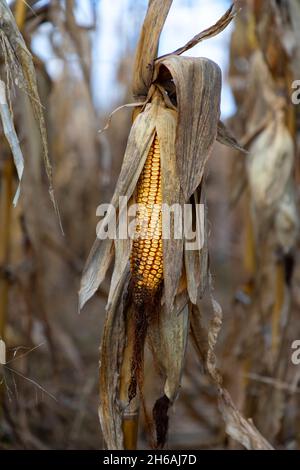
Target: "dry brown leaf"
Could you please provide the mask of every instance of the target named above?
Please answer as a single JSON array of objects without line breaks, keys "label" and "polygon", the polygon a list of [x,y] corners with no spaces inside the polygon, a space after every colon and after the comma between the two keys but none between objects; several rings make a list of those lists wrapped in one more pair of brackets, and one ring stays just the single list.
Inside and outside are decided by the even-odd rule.
[{"label": "dry brown leaf", "polygon": [[291,174],[294,158],[294,144],[289,132],[283,122],[283,117],[280,112],[275,118],[267,127],[256,139],[250,147],[250,153],[247,159],[247,166],[248,176],[252,199],[254,203],[256,210],[261,211],[268,209],[272,209],[282,197]]},{"label": "dry brown leaf", "polygon": [[[188,293],[191,302],[196,305],[198,300],[202,297],[207,284],[208,267],[207,230],[207,217],[206,210],[205,193],[203,189],[204,184],[203,182],[194,194],[192,200],[194,205],[201,204],[203,209],[204,207],[203,220],[204,225],[202,228],[200,220],[197,228],[199,232],[199,238],[200,248],[191,250],[187,249],[187,242],[185,242],[184,259]],[[198,214],[199,219],[201,218],[201,214]],[[200,210],[200,206],[198,206],[198,211]],[[204,233],[201,232],[203,228]]]},{"label": "dry brown leaf", "polygon": [[285,191],[277,207],[274,224],[277,241],[286,253],[296,246],[297,240],[299,236],[299,216],[297,204],[296,188],[291,177],[290,180],[287,184]]},{"label": "dry brown leaf", "polygon": [[22,179],[24,168],[24,160],[18,137],[15,128],[12,115],[9,108],[6,95],[6,87],[4,82],[0,79],[0,113],[3,130],[10,147],[13,156],[15,167],[17,171],[19,182],[18,188],[14,197],[13,203],[16,207],[19,198],[20,192],[20,187]]},{"label": "dry brown leaf", "polygon": [[[182,209],[183,198],[176,164],[175,149],[175,144],[177,121],[177,112],[165,107],[164,101],[160,98],[160,104],[157,116],[156,129],[160,144],[161,160],[162,182],[162,200],[169,208],[176,204]],[[183,260],[183,242],[182,238],[178,239],[174,238],[174,231],[181,222],[182,224],[182,219],[178,220],[178,218],[172,217],[170,221],[170,237],[167,239],[167,228],[168,224],[167,213],[163,210],[162,214],[163,240],[164,287],[165,300],[167,309],[172,310],[173,303],[177,290],[182,270]]]},{"label": "dry brown leaf", "polygon": [[248,151],[241,146],[231,132],[225,125],[222,121],[219,121],[218,126],[218,128],[217,141],[224,145],[228,146],[245,154],[248,154]]},{"label": "dry brown leaf", "polygon": [[119,399],[119,383],[123,352],[125,341],[124,304],[124,292],[126,292],[129,279],[129,270],[126,271],[120,281],[111,301],[111,306],[108,311],[106,317],[101,345],[100,358],[100,397],[99,414],[102,431],[108,449],[113,450],[121,450],[124,448],[123,443],[122,420],[123,407]]},{"label": "dry brown leaf", "polygon": [[197,58],[170,56],[157,62],[156,77],[159,77],[160,67],[166,67],[175,83],[178,111],[178,123],[176,137],[176,160],[182,189],[186,202],[200,185],[203,176],[205,165],[209,157],[216,139],[220,112],[221,82],[221,71],[217,64],[205,58]]},{"label": "dry brown leaf", "polygon": [[6,346],[5,342],[1,339],[0,340],[0,365],[5,365],[6,363]]},{"label": "dry brown leaf", "polygon": [[229,394],[226,390],[221,388],[220,390],[219,405],[225,424],[227,434],[233,439],[237,441],[241,444],[248,450],[275,450],[269,443],[261,434],[250,420],[246,420],[237,409],[233,403]]},{"label": "dry brown leaf", "polygon": [[172,403],[176,400],[180,387],[184,364],[187,340],[189,329],[189,324],[188,299],[186,293],[177,296],[171,316],[166,307],[162,308],[156,322],[150,325],[148,335],[155,361],[160,367],[162,373],[165,379],[164,393]]},{"label": "dry brown leaf", "polygon": [[153,73],[153,65],[157,55],[160,35],[173,0],[150,0],[145,19],[143,25],[139,41],[137,48],[134,69],[132,89],[134,97],[144,99],[147,95],[152,81]]},{"label": "dry brown leaf", "polygon": [[114,268],[111,280],[110,288],[107,306],[107,310],[111,307],[111,303],[115,292],[118,287],[118,285],[121,281],[128,264],[132,246],[132,242],[129,238],[124,240],[122,239],[118,239],[114,240],[115,252],[115,259]]},{"label": "dry brown leaf", "polygon": [[54,193],[52,173],[52,168],[49,157],[47,135],[43,109],[39,96],[35,71],[32,57],[16,24],[15,19],[10,9],[4,0],[0,0],[0,15],[2,24],[1,29],[2,46],[5,59],[10,70],[10,75],[12,75],[16,84],[27,93],[32,107],[39,130],[42,144],[45,167],[49,183],[49,194],[57,215],[62,231],[63,231],[58,207]]},{"label": "dry brown leaf", "polygon": [[93,296],[104,280],[108,269],[113,259],[114,250],[113,249],[113,240],[108,238],[104,240],[96,239],[90,253],[82,274],[81,283],[79,294],[79,310],[81,310],[89,299]]}]

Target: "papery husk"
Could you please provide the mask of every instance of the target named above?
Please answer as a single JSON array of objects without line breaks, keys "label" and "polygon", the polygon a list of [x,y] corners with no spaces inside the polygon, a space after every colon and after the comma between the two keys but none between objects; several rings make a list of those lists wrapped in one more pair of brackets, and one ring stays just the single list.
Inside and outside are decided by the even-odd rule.
[{"label": "papery husk", "polygon": [[[199,289],[201,282],[201,257],[200,250],[187,250],[185,242],[184,257],[184,261],[185,269],[187,284],[187,289],[190,299],[193,304],[196,304],[199,296]],[[192,199],[194,204],[199,204],[200,200],[199,196],[201,196],[200,192],[195,192]]]},{"label": "papery husk", "polygon": [[247,125],[246,130],[247,134],[243,138],[243,142],[249,142],[259,134],[266,125],[270,123],[274,117],[274,113],[278,111],[282,106],[283,102],[276,92],[276,86],[272,76],[266,64],[262,51],[258,49],[252,55],[249,61],[250,70],[246,82],[247,86],[245,92],[243,107],[243,112],[246,117],[247,115]]},{"label": "papery husk", "polygon": [[188,298],[185,292],[176,297],[172,314],[168,310],[164,305],[160,311],[160,314],[156,321],[149,325],[148,336],[152,351],[154,355],[155,361],[158,365],[165,380],[164,392],[172,404],[177,397],[180,387],[183,370],[189,326]]},{"label": "papery husk", "polygon": [[165,22],[173,0],[151,0],[149,3],[147,12],[144,21],[137,48],[135,60],[134,69],[132,89],[135,99],[139,99],[143,100],[147,96],[152,80],[154,68],[154,62],[157,56],[160,35]]},{"label": "papery husk", "polygon": [[116,290],[123,277],[123,275],[127,268],[130,255],[132,247],[132,241],[129,237],[128,239],[118,239],[114,240],[114,245],[115,259],[114,268],[111,280],[110,288],[107,305],[107,309],[111,308],[112,301]]},{"label": "papery husk", "polygon": [[99,416],[103,435],[107,448],[111,450],[120,450],[124,449],[122,425],[122,418],[124,407],[119,398],[119,394],[120,376],[126,337],[125,336],[125,320],[124,311],[126,303],[126,293],[130,278],[129,269],[123,275],[122,279],[119,283],[112,297],[110,307],[107,312],[101,344],[100,355],[100,395]]},{"label": "papery husk", "polygon": [[291,177],[287,184],[284,194],[279,202],[275,216],[274,226],[275,230],[276,238],[278,245],[282,247],[283,253],[287,253],[295,247],[299,236],[299,215],[296,200],[296,188]]},{"label": "papery husk", "polygon": [[274,240],[283,253],[288,253],[295,245],[298,235],[299,223],[293,178],[294,156],[294,144],[290,134],[284,123],[282,112],[278,111],[274,119],[256,138],[251,145],[249,154],[247,158],[247,170],[249,186],[251,193],[251,199],[255,230],[257,241],[264,239],[271,228],[275,228],[272,234]]},{"label": "papery husk", "polygon": [[245,154],[248,154],[248,151],[239,143],[231,132],[227,127],[222,121],[219,121],[218,126],[217,141],[224,145],[225,145],[232,148]]},{"label": "papery husk", "polygon": [[[178,204],[183,211],[183,197],[176,162],[176,150],[175,146],[178,115],[177,112],[167,108],[161,96],[156,125],[156,129],[160,145],[160,150],[162,182],[162,202],[170,207],[174,204]],[[163,239],[163,255],[164,277],[164,300],[168,311],[172,310],[174,301],[182,271],[183,261],[183,239],[174,239],[174,230],[178,224],[182,223],[182,219],[178,220],[171,216],[170,225],[170,238]],[[167,225],[166,214],[163,209],[162,216],[162,222],[163,238],[165,235],[165,228]]]},{"label": "papery husk", "polygon": [[151,346],[151,350],[154,358],[154,362],[159,368],[164,381],[163,393],[156,401],[153,408],[153,415],[156,431],[156,447],[163,448],[167,439],[169,418],[168,413],[169,408],[173,405],[179,393],[181,385],[181,381],[184,367],[189,329],[189,318],[188,297],[186,291],[177,296],[171,313],[165,305],[161,308],[157,317],[149,326],[148,331],[148,338]]},{"label": "papery husk", "polygon": [[92,248],[86,263],[82,276],[79,294],[79,311],[83,308],[86,303],[94,294],[98,289],[104,280],[107,272],[113,260],[114,250],[113,241],[108,238],[104,240],[96,240]]},{"label": "papery husk", "polygon": [[283,121],[283,117],[279,112],[276,117],[255,140],[250,148],[250,153],[247,159],[247,170],[252,199],[255,206],[256,210],[261,211],[272,209],[281,199],[292,171],[294,156],[294,147],[292,139]]},{"label": "papery husk", "polygon": [[198,225],[197,230],[199,230],[199,240],[200,246],[198,250],[187,250],[187,242],[185,242],[184,257],[185,270],[187,283],[187,289],[191,303],[196,305],[200,298],[202,297],[207,286],[208,274],[208,237],[207,214],[206,200],[205,196],[204,181],[202,184],[194,194],[192,198],[193,204],[202,204],[204,209],[204,214],[203,227]]},{"label": "papery husk", "polygon": [[159,80],[160,67],[165,67],[174,81],[176,91],[178,115],[178,121],[176,135],[176,162],[184,198],[186,202],[199,186],[203,176],[205,165],[210,155],[217,136],[220,113],[221,81],[221,71],[218,65],[209,59],[172,56],[171,55],[158,61],[156,65],[155,78]]}]

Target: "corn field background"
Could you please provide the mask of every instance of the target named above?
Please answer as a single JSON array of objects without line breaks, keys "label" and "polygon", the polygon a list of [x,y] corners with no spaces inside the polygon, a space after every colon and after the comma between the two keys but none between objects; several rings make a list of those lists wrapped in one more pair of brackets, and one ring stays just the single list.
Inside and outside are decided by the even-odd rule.
[{"label": "corn field background", "polygon": [[[0,376],[0,449],[97,449],[105,447],[98,416],[99,389],[98,382],[99,344],[102,336],[110,275],[78,316],[78,291],[84,266],[95,237],[98,204],[110,201],[118,178],[132,121],[132,109],[124,108],[115,113],[107,130],[101,133],[113,108],[133,102],[131,86],[135,52],[148,1],[76,0],[0,1],[0,79],[5,88],[6,106],[0,95],[2,124],[9,113],[24,157],[24,173],[20,161],[16,171],[11,149],[18,150],[10,145],[5,124],[0,129]],[[222,119],[245,151],[216,142],[205,168],[209,257],[213,294],[223,309],[222,328],[215,349],[218,369],[222,375],[227,404],[232,402],[242,415],[229,414],[220,402],[219,390],[205,364],[195,353],[192,342],[188,343],[179,397],[170,411],[167,447],[171,449],[227,449],[256,448],[250,438],[253,422],[266,448],[300,449],[300,365],[292,361],[296,340],[300,348],[299,190],[299,156],[300,108],[292,99],[296,80],[300,80],[300,0],[240,0],[235,3],[235,17],[228,28],[193,51],[193,56],[206,57],[222,64]],[[161,39],[161,55],[175,50],[192,38],[189,21],[196,27],[195,34],[216,22],[230,6],[230,1],[174,0],[170,14],[174,14]],[[36,96],[28,56],[21,55],[17,31],[9,32],[3,16],[8,4],[15,16],[17,25],[32,56],[41,107]],[[159,385],[147,352],[145,359],[144,391],[150,410],[159,394]],[[151,446],[147,420],[141,411],[138,447],[142,449]],[[211,302],[208,294],[202,301],[203,324],[208,327],[211,318]],[[22,176],[19,199],[15,208],[13,202],[19,182]],[[45,154],[44,127],[47,132],[49,162]]]}]

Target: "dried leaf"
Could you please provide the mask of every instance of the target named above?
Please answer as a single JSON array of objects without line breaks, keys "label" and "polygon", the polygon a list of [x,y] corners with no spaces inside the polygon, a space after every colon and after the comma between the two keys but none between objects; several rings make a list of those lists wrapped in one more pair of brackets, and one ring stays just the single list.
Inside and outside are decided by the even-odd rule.
[{"label": "dried leaf", "polygon": [[296,245],[299,232],[299,217],[297,205],[296,191],[293,180],[291,178],[282,197],[279,202],[275,215],[274,225],[276,236],[276,240],[283,249],[286,254]]},{"label": "dried leaf", "polygon": [[217,35],[223,31],[230,23],[236,15],[235,7],[233,3],[231,6],[219,20],[214,25],[203,31],[195,36],[182,47],[176,50],[172,54],[168,54],[164,56],[160,57],[160,59],[169,55],[180,55],[192,48],[204,40],[209,39]]},{"label": "dried leaf", "polygon": [[81,283],[79,294],[79,310],[81,310],[89,299],[93,296],[104,280],[108,269],[113,259],[113,240],[108,238],[104,240],[96,239],[90,253],[82,274]]},{"label": "dried leaf", "polygon": [[117,288],[119,283],[123,277],[125,271],[127,267],[129,258],[131,253],[132,243],[130,238],[124,240],[120,239],[114,240],[115,250],[115,261],[114,268],[111,281],[109,294],[107,308],[108,310],[111,306],[111,303],[115,292]]},{"label": "dried leaf", "polygon": [[241,152],[248,155],[248,151],[241,146],[237,141],[230,131],[221,120],[220,122],[219,120],[218,127],[217,141],[223,144]]},{"label": "dried leaf", "polygon": [[0,340],[0,365],[5,365],[6,363],[6,346],[5,342],[1,339]]},{"label": "dried leaf", "polygon": [[221,78],[220,68],[213,62],[204,58],[179,57],[173,55],[161,60],[157,63],[156,78],[159,77],[160,66],[164,66],[169,72],[175,84],[178,109],[178,122],[176,140],[176,158],[182,190],[186,201],[190,198],[200,184],[203,176],[205,165],[212,150],[213,145],[216,139],[220,112]]},{"label": "dried leaf", "polygon": [[6,96],[5,83],[0,79],[0,109],[1,119],[3,127],[4,133],[10,146],[13,156],[14,161],[18,176],[19,181],[19,185],[13,201],[14,206],[16,206],[19,198],[20,192],[20,186],[24,169],[24,159],[14,125],[12,116],[9,109]]},{"label": "dried leaf", "polygon": [[[194,226],[197,226],[200,248],[189,250],[186,241],[185,244],[184,257],[185,265],[185,269],[187,284],[187,288],[191,302],[195,305],[203,294],[207,284],[208,267],[207,230],[207,218],[205,210],[205,195],[202,189],[203,183],[194,194],[193,197],[193,201],[194,205],[198,205],[198,222],[194,220]],[[200,209],[199,203],[201,203],[204,209],[204,213],[202,215],[199,213]],[[203,215],[203,221],[199,220]],[[202,222],[205,223],[203,227],[201,226]]]},{"label": "dried leaf", "polygon": [[145,19],[143,25],[136,53],[134,68],[132,91],[135,98],[146,97],[152,81],[154,61],[157,57],[159,38],[173,0],[150,0]]},{"label": "dried leaf", "polygon": [[43,148],[43,153],[46,171],[49,183],[49,193],[59,221],[62,232],[63,232],[58,206],[55,198],[53,186],[52,169],[49,157],[48,150],[47,135],[43,110],[40,100],[37,85],[35,70],[33,63],[32,57],[17,26],[13,15],[10,9],[4,0],[0,0],[0,15],[2,24],[1,29],[1,33],[4,40],[6,49],[4,52],[5,58],[11,60],[9,65],[15,74],[15,83],[27,93],[29,97],[39,129]]},{"label": "dried leaf", "polygon": [[[211,301],[214,313],[212,318],[206,336],[205,333],[205,328],[202,323],[200,306],[193,306],[191,319],[192,331],[192,337],[196,346],[196,350],[201,360],[205,359],[206,368],[218,389],[219,397],[219,406],[225,423],[226,431],[230,436],[241,444],[246,448],[250,450],[260,450],[258,449],[272,450],[272,447],[258,431],[250,420],[246,420],[232,402],[231,398],[227,390],[222,387],[222,377],[217,368],[216,361],[215,348],[222,324],[222,318],[223,316],[221,307],[211,294]],[[210,282],[210,290],[211,288],[211,280]],[[204,340],[207,336],[207,341]]]},{"label": "dried leaf", "polygon": [[187,304],[187,297],[185,293],[177,297],[174,305],[174,309],[171,315],[165,306],[161,309],[157,321],[152,323],[149,327],[148,334],[152,351],[155,357],[155,361],[160,367],[162,373],[165,379],[164,393],[169,399],[172,404],[177,397],[181,383],[181,379],[183,371],[185,356],[187,340],[189,329],[189,314]]},{"label": "dried leaf", "polygon": [[245,96],[243,106],[243,113],[247,118],[247,134],[242,140],[244,145],[252,139],[255,135],[260,127],[265,127],[273,118],[274,113],[284,105],[284,100],[278,96],[273,78],[267,65],[265,59],[261,50],[256,50],[251,57],[249,66],[250,70],[248,78],[248,84],[245,92]]},{"label": "dried leaf", "polygon": [[229,436],[242,444],[247,450],[274,450],[267,440],[265,439],[250,420],[247,420],[242,416],[233,403],[229,394],[225,389],[220,389],[219,405],[226,427],[226,431]]},{"label": "dried leaf", "polygon": [[[156,129],[160,145],[162,184],[162,200],[169,208],[177,204],[180,210],[182,211],[183,198],[176,163],[175,148],[175,144],[177,121],[177,113],[174,111],[165,107],[163,100],[161,99],[157,114]],[[175,213],[170,222],[170,234],[167,234],[168,219],[168,215],[164,209],[162,215],[163,239],[163,254],[164,276],[164,291],[166,307],[170,312],[173,306],[173,302],[177,291],[182,270],[183,260],[183,242],[182,237],[176,240],[174,231],[182,222],[181,216]]]},{"label": "dried leaf", "polygon": [[124,274],[117,287],[111,300],[111,306],[106,315],[105,324],[101,343],[100,360],[100,397],[99,414],[102,432],[108,449],[113,450],[123,450],[122,414],[123,409],[119,399],[119,383],[125,339],[124,304],[124,294],[127,290],[127,286],[129,279],[129,269]]},{"label": "dried leaf", "polygon": [[[124,196],[129,199],[132,195],[136,187],[140,175],[147,157],[154,138],[158,107],[157,102],[151,102],[146,105],[144,110],[137,116],[133,124],[128,138],[127,145],[122,166],[111,203],[116,209],[119,204],[119,198]],[[109,213],[104,222],[109,219]]]},{"label": "dried leaf", "polygon": [[204,243],[201,251],[200,262],[200,277],[199,294],[200,300],[204,294],[209,283],[209,258],[208,239],[209,233],[208,223],[207,204],[205,190],[205,180],[202,184],[202,189],[201,200],[204,207]]},{"label": "dried leaf", "polygon": [[[208,340],[207,361],[206,363],[208,372],[213,379],[217,386],[221,386],[222,382],[222,378],[220,373],[217,368],[217,360],[215,352],[215,349],[222,324],[223,318],[223,314],[222,309],[219,303],[218,303],[210,292],[211,301],[213,309],[213,316],[210,322],[208,330]],[[211,280],[210,282],[210,289],[211,287]]]},{"label": "dried leaf", "polygon": [[191,332],[191,336],[193,343],[193,345],[197,353],[202,365],[205,366],[207,357],[208,345],[208,340],[207,329],[203,326],[203,322],[202,318],[201,311],[198,305],[191,305],[190,308],[191,311],[190,316]]},{"label": "dried leaf", "polygon": [[292,170],[294,158],[294,144],[289,132],[283,122],[283,117],[280,112],[261,134],[257,137],[250,148],[250,153],[247,159],[247,170],[252,199],[257,211],[263,211],[267,209],[272,209],[282,197],[284,192]]}]

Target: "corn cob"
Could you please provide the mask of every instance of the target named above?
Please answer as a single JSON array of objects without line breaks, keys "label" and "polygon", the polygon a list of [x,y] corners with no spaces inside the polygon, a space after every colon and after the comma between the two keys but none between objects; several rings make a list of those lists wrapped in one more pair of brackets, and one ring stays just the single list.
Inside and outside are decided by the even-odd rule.
[{"label": "corn cob", "polygon": [[137,185],[136,201],[138,205],[136,229],[130,260],[131,272],[134,283],[134,298],[137,303],[142,303],[149,294],[153,298],[162,281],[163,275],[162,232],[162,221],[161,206],[162,202],[161,183],[160,148],[156,133],[153,142]]}]

